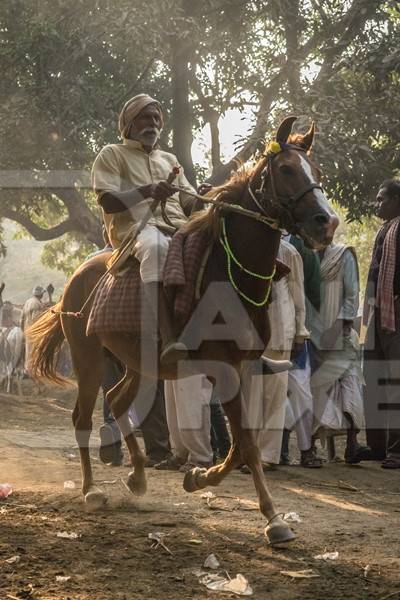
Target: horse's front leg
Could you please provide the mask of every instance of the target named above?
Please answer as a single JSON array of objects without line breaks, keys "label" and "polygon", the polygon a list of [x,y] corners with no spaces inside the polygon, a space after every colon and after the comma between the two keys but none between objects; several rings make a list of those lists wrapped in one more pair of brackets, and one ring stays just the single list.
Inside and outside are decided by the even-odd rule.
[{"label": "horse's front leg", "polygon": [[277,512],[268,489],[262,466],[259,449],[256,440],[256,431],[249,428],[246,405],[243,401],[242,393],[240,389],[234,399],[223,404],[224,408],[229,420],[233,439],[233,445],[230,453],[224,463],[210,469],[193,469],[185,478],[184,486],[187,491],[193,491],[204,488],[208,485],[218,485],[227,474],[240,463],[246,464],[251,470],[259,502],[260,510],[267,520],[267,525],[265,532],[267,538],[271,545],[275,545],[288,542],[296,537],[286,522],[281,518]]},{"label": "horse's front leg", "polygon": [[[267,525],[265,530],[265,534],[270,544],[275,545],[288,542],[294,539],[295,535],[289,526],[277,512],[268,489],[265,475],[263,471],[260,453],[256,439],[256,424],[248,423],[247,410],[247,405],[244,401],[241,393],[233,401],[225,405],[225,410],[229,419],[233,436],[238,440],[241,462],[247,465],[251,471],[259,501],[260,510],[267,520]],[[252,398],[253,402],[257,399]]]}]

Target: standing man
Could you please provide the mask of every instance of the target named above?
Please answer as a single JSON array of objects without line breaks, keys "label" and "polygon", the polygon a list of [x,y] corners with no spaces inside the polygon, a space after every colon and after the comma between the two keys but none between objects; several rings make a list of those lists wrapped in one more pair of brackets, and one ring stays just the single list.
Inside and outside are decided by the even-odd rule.
[{"label": "standing man", "polygon": [[[33,324],[44,311],[46,307],[42,300],[45,290],[42,286],[37,286],[32,290],[32,295],[25,303],[22,310],[21,325],[22,332],[25,332],[29,326]],[[27,372],[30,358],[30,345],[28,339],[25,337],[25,369]]]},{"label": "standing man", "polygon": [[311,324],[315,366],[310,383],[314,399],[315,427],[316,436],[323,438],[344,432],[348,435],[345,456],[346,462],[353,464],[369,458],[370,449],[357,443],[357,435],[364,423],[364,416],[362,394],[362,378],[358,336],[352,324],[357,316],[359,303],[359,279],[357,259],[353,248],[345,245],[332,243],[326,249],[319,251],[322,281],[320,312],[314,314]]},{"label": "standing man", "polygon": [[366,386],[365,404],[367,440],[372,450],[372,459],[383,460],[382,467],[389,469],[400,468],[400,178],[383,181],[377,194],[378,215],[384,222],[376,237],[368,277],[364,310],[364,322],[367,326],[364,357],[364,371]]},{"label": "standing man", "polygon": [[[281,464],[290,464],[289,447],[290,432],[294,429],[296,432],[297,442],[301,457],[300,465],[309,468],[322,467],[322,460],[316,456],[312,438],[314,419],[313,400],[311,389],[311,368],[310,361],[309,340],[306,341],[301,352],[293,351],[291,358],[295,367],[289,371],[288,382],[288,398],[286,408],[285,428],[283,433],[281,459]],[[306,311],[306,329],[311,332],[312,326],[310,315],[312,310],[319,312],[321,301],[321,273],[319,260],[315,252],[307,248],[301,238],[291,235],[287,239],[297,250],[302,259],[304,276],[304,288]]]}]

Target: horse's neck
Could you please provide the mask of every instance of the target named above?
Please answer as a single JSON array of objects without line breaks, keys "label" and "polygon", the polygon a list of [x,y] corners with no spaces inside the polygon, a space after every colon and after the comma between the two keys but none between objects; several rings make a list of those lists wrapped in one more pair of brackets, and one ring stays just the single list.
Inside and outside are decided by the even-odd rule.
[{"label": "horse's neck", "polygon": [[[274,230],[265,224],[250,218],[236,214],[231,214],[227,220],[226,228],[229,244],[235,256],[242,265],[247,269],[262,275],[267,275],[272,273],[274,268],[279,246],[281,235],[280,231]],[[255,210],[255,206],[250,206],[248,202],[245,202],[247,208]]]}]

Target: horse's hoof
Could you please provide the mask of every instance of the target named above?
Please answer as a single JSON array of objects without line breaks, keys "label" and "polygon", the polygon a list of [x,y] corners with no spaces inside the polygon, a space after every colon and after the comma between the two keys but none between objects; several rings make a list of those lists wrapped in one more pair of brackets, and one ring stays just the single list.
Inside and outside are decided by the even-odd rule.
[{"label": "horse's hoof", "polygon": [[88,491],[85,495],[85,504],[89,511],[94,511],[102,509],[107,504],[107,499],[104,493],[100,489],[96,488]]},{"label": "horse's hoof", "polygon": [[294,540],[296,536],[292,529],[281,519],[274,521],[265,528],[265,534],[269,544],[272,546],[277,546],[281,545],[286,544]]},{"label": "horse's hoof", "polygon": [[208,472],[206,468],[195,467],[186,473],[183,482],[183,487],[185,491],[190,493],[201,489],[197,482],[198,475]]},{"label": "horse's hoof", "polygon": [[137,496],[142,496],[146,494],[147,490],[147,483],[145,473],[140,478],[133,470],[129,475],[127,482],[127,486],[132,493]]}]

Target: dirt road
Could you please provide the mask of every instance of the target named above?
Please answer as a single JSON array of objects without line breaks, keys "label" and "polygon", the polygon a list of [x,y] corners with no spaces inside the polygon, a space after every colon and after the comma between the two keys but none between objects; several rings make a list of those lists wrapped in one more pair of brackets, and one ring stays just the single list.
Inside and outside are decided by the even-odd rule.
[{"label": "dirt road", "polygon": [[[255,599],[400,599],[400,473],[384,471],[374,464],[352,467],[333,463],[319,470],[286,467],[267,475],[279,511],[297,511],[303,521],[293,526],[299,537],[284,550],[271,550],[263,538],[264,522],[255,505],[255,495],[251,477],[236,472],[213,493],[220,497],[208,506],[200,491],[190,496],[182,490],[182,474],[149,471],[149,490],[146,498],[134,499],[120,481],[127,476],[128,467],[110,468],[96,460],[98,439],[95,435],[92,452],[96,481],[115,481],[101,484],[109,496],[108,509],[98,513],[87,514],[79,493],[80,471],[70,420],[73,392],[49,390],[45,397],[23,397],[0,395],[0,482],[11,481],[15,492],[6,500],[0,501],[0,600],[114,600],[149,599],[176,600],[238,597],[228,593],[208,591],[193,573],[210,553],[216,554],[221,564],[221,572],[227,571],[232,578],[240,572],[249,580]],[[172,554],[161,548],[151,549],[150,532],[165,532],[164,542]],[[280,572],[310,569],[320,577],[310,579],[294,579]],[[313,557],[327,551],[339,551],[337,560],[324,562]],[[77,489],[64,490],[64,480],[74,480]],[[68,539],[56,536],[59,532],[76,533],[78,538]],[[94,427],[97,432],[101,414],[97,408]],[[57,581],[57,577],[71,577],[66,581]]]}]

